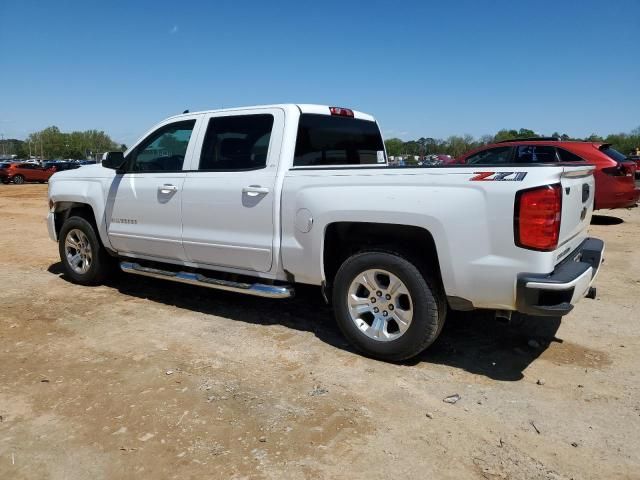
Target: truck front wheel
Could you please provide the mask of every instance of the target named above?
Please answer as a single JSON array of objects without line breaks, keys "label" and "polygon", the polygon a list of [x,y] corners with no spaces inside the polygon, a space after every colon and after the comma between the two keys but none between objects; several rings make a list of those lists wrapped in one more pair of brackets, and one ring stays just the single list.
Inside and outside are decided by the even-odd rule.
[{"label": "truck front wheel", "polygon": [[411,262],[399,255],[385,252],[363,252],[352,256],[343,263],[336,275],[333,290],[333,304],[338,325],[351,344],[367,355],[387,361],[401,361],[417,355],[433,343],[441,331],[446,313],[446,304],[443,294],[437,289],[434,281],[427,278]]},{"label": "truck front wheel", "polygon": [[113,261],[102,245],[92,224],[83,217],[71,216],[64,222],[59,235],[59,253],[65,272],[74,283],[85,285],[96,285],[102,283],[113,269]]}]

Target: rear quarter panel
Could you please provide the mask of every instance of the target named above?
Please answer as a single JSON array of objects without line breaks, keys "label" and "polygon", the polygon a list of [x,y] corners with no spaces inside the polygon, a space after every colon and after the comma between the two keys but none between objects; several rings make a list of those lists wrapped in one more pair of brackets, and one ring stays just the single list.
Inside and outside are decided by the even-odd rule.
[{"label": "rear quarter panel", "polygon": [[[284,268],[295,275],[296,281],[317,285],[324,281],[323,260],[324,234],[328,225],[334,222],[373,222],[416,226],[429,230],[435,241],[446,294],[468,299],[478,308],[514,308],[516,279],[519,272],[550,273],[556,262],[556,252],[538,252],[516,247],[513,226],[515,193],[519,190],[559,182],[563,167],[456,167],[426,168],[329,169],[325,170],[293,169],[285,175],[282,198],[282,263]],[[526,172],[522,181],[473,181],[480,171]],[[313,220],[312,228],[307,234],[296,228],[295,219],[300,209],[307,209]]]}]

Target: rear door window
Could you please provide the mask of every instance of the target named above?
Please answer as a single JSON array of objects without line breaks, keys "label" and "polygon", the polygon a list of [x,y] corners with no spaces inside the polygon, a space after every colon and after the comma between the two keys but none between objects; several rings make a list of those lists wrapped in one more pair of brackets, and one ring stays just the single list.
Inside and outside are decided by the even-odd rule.
[{"label": "rear door window", "polygon": [[548,163],[557,162],[558,160],[555,147],[534,145],[525,145],[516,147],[516,157],[515,159],[516,163]]},{"label": "rear door window", "polygon": [[198,171],[227,171],[261,169],[266,167],[268,151],[274,120],[274,116],[270,114],[255,114],[251,115],[244,115],[215,117],[210,119],[205,136]]},{"label": "rear door window", "polygon": [[503,147],[497,147],[481,151],[474,154],[467,158],[466,164],[486,165],[490,165],[510,163],[512,162],[512,156],[513,148],[508,146]]},{"label": "rear door window", "polygon": [[385,163],[384,145],[378,126],[375,122],[366,120],[316,114],[302,114],[300,118],[294,160],[294,166],[366,165]]},{"label": "rear door window", "polygon": [[558,155],[560,159],[560,161],[565,162],[575,162],[584,161],[582,158],[577,155],[562,148],[557,148]]}]

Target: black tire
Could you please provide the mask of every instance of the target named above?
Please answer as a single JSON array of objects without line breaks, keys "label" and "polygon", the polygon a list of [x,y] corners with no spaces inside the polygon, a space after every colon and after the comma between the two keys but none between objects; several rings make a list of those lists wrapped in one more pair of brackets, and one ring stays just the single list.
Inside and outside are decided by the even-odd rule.
[{"label": "black tire", "polygon": [[24,184],[25,182],[25,180],[23,176],[21,175],[15,175],[13,178],[13,183],[16,184]]},{"label": "black tire", "polygon": [[[362,252],[349,257],[340,267],[335,278],[332,298],[337,324],[345,336],[353,346],[368,356],[387,361],[402,361],[418,355],[434,342],[442,330],[446,315],[446,301],[438,282],[422,274],[416,266],[399,254],[383,252]],[[348,302],[350,288],[353,281],[366,271],[376,269],[387,271],[400,279],[408,291],[412,302],[413,317],[406,331],[396,339],[385,341],[373,340],[357,327],[350,314]]]},{"label": "black tire", "polygon": [[[97,285],[102,283],[114,270],[115,261],[107,252],[104,248],[99,239],[94,225],[82,217],[76,216],[72,216],[65,221],[62,227],[58,238],[59,252],[60,256],[66,275],[75,283],[83,285]],[[65,251],[65,244],[68,233],[73,230],[79,230],[86,236],[92,255],[91,261],[87,271],[83,273],[76,272],[70,263]]]}]

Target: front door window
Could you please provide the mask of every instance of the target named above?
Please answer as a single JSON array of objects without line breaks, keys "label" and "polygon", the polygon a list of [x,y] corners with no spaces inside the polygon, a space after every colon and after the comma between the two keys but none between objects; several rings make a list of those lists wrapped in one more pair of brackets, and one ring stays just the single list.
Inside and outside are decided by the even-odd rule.
[{"label": "front door window", "polygon": [[170,172],[182,170],[185,156],[191,135],[195,124],[195,120],[188,120],[167,125],[154,132],[129,154],[127,160],[127,172]]}]

